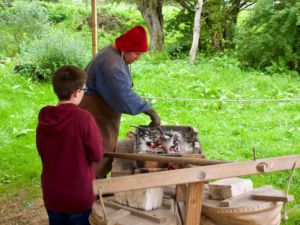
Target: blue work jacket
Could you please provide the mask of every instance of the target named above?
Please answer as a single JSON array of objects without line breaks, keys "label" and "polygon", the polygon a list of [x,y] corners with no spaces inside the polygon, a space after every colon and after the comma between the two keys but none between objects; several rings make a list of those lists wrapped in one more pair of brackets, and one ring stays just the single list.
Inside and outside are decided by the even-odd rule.
[{"label": "blue work jacket", "polygon": [[110,107],[122,113],[130,114],[135,115],[148,110],[151,108],[150,104],[143,99],[137,94],[132,90],[132,83],[131,74],[128,65],[124,61],[122,57],[120,52],[115,48],[110,45],[100,51],[92,60],[88,66],[86,70],[88,75],[87,84],[88,90],[88,94],[95,94],[101,96],[106,102]]}]

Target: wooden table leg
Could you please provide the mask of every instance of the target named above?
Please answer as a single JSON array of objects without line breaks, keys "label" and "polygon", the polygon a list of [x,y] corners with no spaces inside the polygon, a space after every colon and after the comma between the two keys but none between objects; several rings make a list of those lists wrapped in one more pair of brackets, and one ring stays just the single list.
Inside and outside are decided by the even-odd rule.
[{"label": "wooden table leg", "polygon": [[183,224],[188,225],[200,225],[201,215],[202,201],[204,189],[204,182],[199,182],[195,183],[190,183],[188,186],[186,204],[185,223]]}]

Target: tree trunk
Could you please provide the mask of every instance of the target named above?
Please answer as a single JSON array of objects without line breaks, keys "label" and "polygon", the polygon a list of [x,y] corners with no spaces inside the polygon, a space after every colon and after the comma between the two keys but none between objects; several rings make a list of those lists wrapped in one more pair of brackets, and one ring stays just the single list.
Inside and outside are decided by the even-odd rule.
[{"label": "tree trunk", "polygon": [[162,8],[162,4],[163,0],[136,0],[136,5],[137,3],[138,8],[142,15],[147,25],[148,29],[150,33],[150,47],[152,51],[160,51],[163,49],[164,41],[163,21]]},{"label": "tree trunk", "polygon": [[232,3],[231,7],[231,11],[230,12],[232,19],[232,20],[235,26],[237,23],[237,18],[240,11],[241,5],[241,0],[236,0]]},{"label": "tree trunk", "polygon": [[196,58],[196,54],[198,47],[200,35],[201,25],[201,15],[203,3],[203,0],[198,0],[196,7],[196,9],[194,21],[193,38],[193,40],[190,52],[191,62],[194,63]]}]

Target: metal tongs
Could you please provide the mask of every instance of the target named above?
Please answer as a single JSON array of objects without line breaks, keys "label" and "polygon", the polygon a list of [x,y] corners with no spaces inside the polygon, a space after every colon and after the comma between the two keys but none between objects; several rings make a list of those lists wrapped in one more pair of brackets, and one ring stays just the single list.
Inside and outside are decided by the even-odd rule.
[{"label": "metal tongs", "polygon": [[164,140],[166,140],[170,138],[170,136],[166,135],[165,134],[161,128],[160,125],[157,129],[160,131],[161,135],[160,137]]}]

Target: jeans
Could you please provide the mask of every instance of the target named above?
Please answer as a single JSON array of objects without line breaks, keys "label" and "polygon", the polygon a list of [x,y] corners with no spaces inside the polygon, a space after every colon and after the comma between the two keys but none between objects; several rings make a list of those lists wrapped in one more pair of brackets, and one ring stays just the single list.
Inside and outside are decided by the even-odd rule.
[{"label": "jeans", "polygon": [[91,212],[91,209],[87,210],[88,211],[76,212],[55,212],[47,209],[48,216],[49,220],[49,225],[90,225],[88,219],[89,216]]}]

